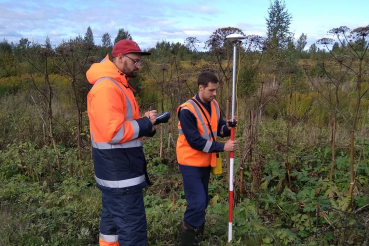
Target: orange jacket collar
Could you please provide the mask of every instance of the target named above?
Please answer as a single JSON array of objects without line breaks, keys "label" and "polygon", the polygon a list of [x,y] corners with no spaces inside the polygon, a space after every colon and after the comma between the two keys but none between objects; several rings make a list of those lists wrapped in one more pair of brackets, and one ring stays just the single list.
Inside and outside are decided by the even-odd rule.
[{"label": "orange jacket collar", "polygon": [[129,88],[135,92],[134,88],[130,85],[129,81],[129,77],[128,79],[125,74],[124,74],[116,67],[114,63],[109,60],[109,55],[105,55],[107,56],[99,63],[94,63],[86,73],[87,80],[88,80],[91,85],[95,84],[97,80],[103,77],[110,77],[117,81],[118,82],[122,83],[125,87]]}]

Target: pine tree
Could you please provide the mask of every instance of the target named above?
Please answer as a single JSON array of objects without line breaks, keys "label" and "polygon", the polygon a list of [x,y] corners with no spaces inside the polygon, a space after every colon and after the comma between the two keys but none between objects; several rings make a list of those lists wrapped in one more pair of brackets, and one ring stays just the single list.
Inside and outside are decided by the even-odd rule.
[{"label": "pine tree", "polygon": [[311,45],[309,49],[309,53],[311,58],[313,58],[317,52],[318,50],[318,49],[315,43]]},{"label": "pine tree", "polygon": [[12,52],[12,47],[5,38],[1,43],[0,41],[0,54],[3,53],[7,53],[11,54]]},{"label": "pine tree", "polygon": [[128,33],[130,32],[124,30],[124,28],[120,28],[122,29],[119,29],[118,34],[114,41],[114,45],[115,44],[119,41],[124,39],[128,39],[132,40],[132,36]]},{"label": "pine tree", "polygon": [[338,42],[335,42],[332,47],[332,52],[339,50],[340,46]]},{"label": "pine tree", "polygon": [[105,33],[105,35],[104,33],[101,39],[102,45],[102,47],[110,47],[112,46],[110,34],[109,33]]},{"label": "pine tree", "polygon": [[298,40],[297,39],[296,46],[296,50],[301,53],[301,51],[302,53],[307,43],[307,35],[303,33],[302,33]]},{"label": "pine tree", "polygon": [[91,45],[94,45],[94,40],[93,33],[90,27],[90,25],[87,29],[84,39],[84,42]]},{"label": "pine tree", "polygon": [[50,39],[48,36],[45,41],[45,46],[47,49],[51,49],[52,48],[51,44]]}]

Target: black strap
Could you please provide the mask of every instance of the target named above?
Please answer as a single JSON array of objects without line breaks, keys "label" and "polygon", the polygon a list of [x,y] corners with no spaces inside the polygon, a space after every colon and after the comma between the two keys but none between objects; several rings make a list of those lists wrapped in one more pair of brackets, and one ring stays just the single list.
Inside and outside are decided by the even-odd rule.
[{"label": "black strap", "polygon": [[190,99],[193,100],[201,110],[207,121],[208,125],[210,129],[211,134],[213,139],[213,141],[215,141],[215,137],[214,137],[210,122],[209,121],[202,107],[196,99],[192,98]]}]

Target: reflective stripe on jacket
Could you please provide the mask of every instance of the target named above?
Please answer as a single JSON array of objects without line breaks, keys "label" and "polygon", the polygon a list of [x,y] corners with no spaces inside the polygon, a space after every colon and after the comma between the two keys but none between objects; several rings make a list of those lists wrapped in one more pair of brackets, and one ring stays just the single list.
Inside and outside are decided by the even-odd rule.
[{"label": "reflective stripe on jacket", "polygon": [[148,117],[140,118],[138,104],[135,98],[131,87],[125,75],[107,57],[102,62],[93,64],[86,74],[87,79],[93,86],[87,97],[87,109],[90,122],[90,129],[95,171],[95,178],[96,182],[100,188],[124,188],[141,184],[145,181],[144,170],[145,160],[142,145],[142,141],[141,137],[146,135],[151,132],[152,125]]},{"label": "reflective stripe on jacket", "polygon": [[[213,139],[206,119],[204,115],[201,110],[195,102],[191,100],[189,100],[178,107],[177,112],[178,115],[181,110],[188,110],[196,117],[197,123],[197,128],[200,134],[200,136],[207,140],[203,150],[201,151],[194,149],[190,146],[183,133],[180,121],[178,123],[179,136],[177,142],[176,150],[177,154],[177,160],[179,164],[192,166],[203,167],[209,166],[211,162],[212,155],[215,155],[217,153],[208,153],[210,148],[212,144]],[[214,99],[211,103],[211,117],[207,110],[200,104],[208,119],[211,125],[215,139],[217,139],[217,134],[218,124],[220,117],[220,112],[218,103]]]},{"label": "reflective stripe on jacket", "polygon": [[118,235],[105,235],[100,233],[99,238],[99,246],[119,246],[118,237]]}]

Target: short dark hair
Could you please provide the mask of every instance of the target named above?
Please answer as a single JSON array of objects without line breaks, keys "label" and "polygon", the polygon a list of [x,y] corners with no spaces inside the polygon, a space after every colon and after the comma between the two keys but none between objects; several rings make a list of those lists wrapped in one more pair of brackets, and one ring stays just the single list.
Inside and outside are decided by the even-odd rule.
[{"label": "short dark hair", "polygon": [[218,83],[219,82],[217,77],[213,72],[209,71],[204,71],[200,73],[198,77],[198,86],[203,85],[205,87],[207,87],[209,82],[216,83]]}]

